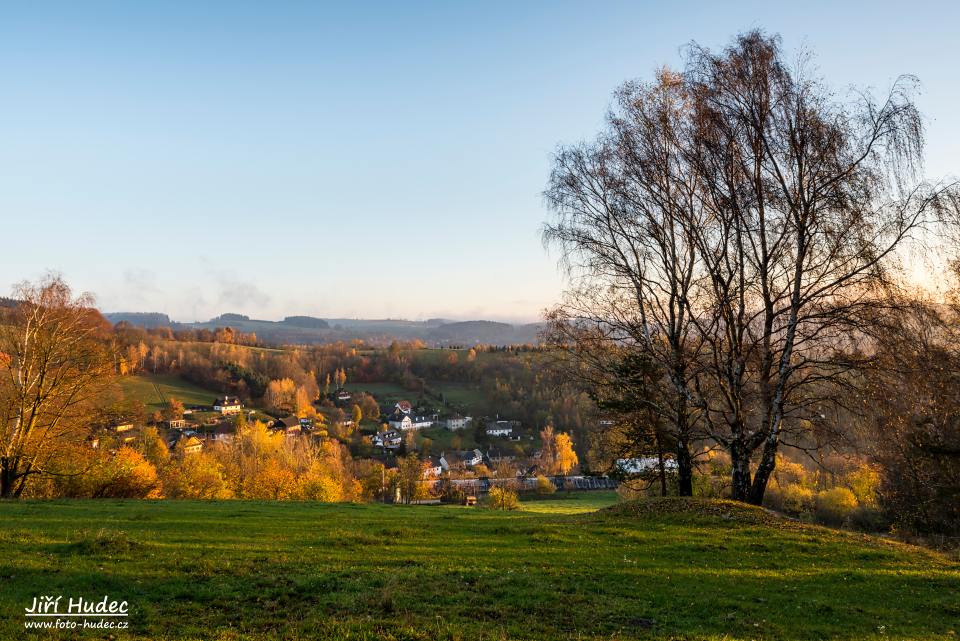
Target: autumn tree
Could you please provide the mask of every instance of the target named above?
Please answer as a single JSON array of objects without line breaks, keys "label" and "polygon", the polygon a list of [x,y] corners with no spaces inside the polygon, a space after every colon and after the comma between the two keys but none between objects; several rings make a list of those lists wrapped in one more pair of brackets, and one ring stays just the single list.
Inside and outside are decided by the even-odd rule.
[{"label": "autumn tree", "polygon": [[93,298],[87,294],[74,298],[68,285],[58,276],[49,276],[39,283],[22,283],[14,289],[14,298],[20,301],[13,311],[9,323],[0,324],[0,476],[0,498],[19,498],[30,477],[58,474],[55,462],[58,449],[69,443],[82,443],[89,433],[89,421],[93,406],[114,373],[114,357],[107,346],[106,335],[109,325],[93,307]]},{"label": "autumn tree", "polygon": [[296,413],[299,408],[301,402],[305,402],[305,398],[298,399],[297,392],[297,387],[293,380],[288,378],[277,380],[271,380],[268,384],[264,399],[266,406],[275,411],[289,413]]},{"label": "autumn tree", "polygon": [[570,470],[578,464],[578,457],[573,447],[573,443],[569,434],[565,433],[560,433],[556,435],[554,448],[555,452],[555,468],[558,473],[565,476]]},{"label": "autumn tree", "polygon": [[416,453],[410,453],[405,457],[400,459],[397,480],[397,486],[399,490],[401,501],[405,504],[410,504],[417,496],[418,488],[423,475],[421,462]]},{"label": "autumn tree", "polygon": [[793,67],[785,61],[778,39],[756,31],[740,35],[730,47],[718,53],[694,46],[684,75],[693,99],[689,151],[697,171],[702,206],[708,215],[688,229],[702,258],[697,267],[702,274],[689,306],[706,354],[698,398],[712,438],[726,447],[732,459],[732,497],[760,504],[783,443],[796,442],[796,430],[827,407],[843,402],[849,376],[858,363],[850,358],[858,339],[868,333],[874,310],[887,306],[897,281],[899,249],[936,227],[956,205],[956,186],[930,185],[916,176],[923,150],[923,122],[913,100],[916,80],[903,76],[879,102],[865,92],[848,102],[839,102],[803,59]]},{"label": "autumn tree", "polygon": [[164,416],[167,421],[183,419],[185,409],[182,402],[175,398],[172,397],[167,400]]},{"label": "autumn tree", "polygon": [[[752,30],[719,53],[692,46],[683,73],[661,72],[653,84],[628,84],[621,91],[606,130],[595,144],[561,150],[546,195],[558,218],[547,227],[546,239],[562,247],[572,278],[566,304],[554,315],[554,327],[581,329],[607,352],[638,350],[658,364],[671,387],[670,402],[658,410],[677,442],[677,461],[684,479],[690,439],[703,437],[722,445],[731,457],[732,496],[739,500],[760,504],[783,444],[801,447],[803,425],[847,399],[857,343],[867,337],[873,311],[890,304],[904,248],[957,213],[957,185],[929,184],[918,177],[923,145],[922,121],[913,101],[915,81],[902,77],[879,102],[866,93],[842,102],[811,72],[805,56],[794,66],[785,61],[778,39]],[[592,352],[567,336],[573,358]]]},{"label": "autumn tree", "polygon": [[679,469],[679,488],[681,495],[692,495],[693,464],[690,445],[696,436],[696,409],[692,402],[700,338],[695,331],[689,303],[697,280],[699,251],[690,229],[703,217],[696,166],[689,160],[686,137],[692,97],[680,74],[663,69],[652,83],[629,82],[618,90],[606,127],[595,142],[565,147],[557,154],[545,198],[556,216],[544,229],[545,242],[560,249],[570,284],[563,303],[549,315],[548,342],[571,362],[567,372],[593,392],[617,376],[616,370],[625,359],[644,357],[657,365],[665,382],[663,395],[647,409],[656,413],[662,430],[670,430]]}]

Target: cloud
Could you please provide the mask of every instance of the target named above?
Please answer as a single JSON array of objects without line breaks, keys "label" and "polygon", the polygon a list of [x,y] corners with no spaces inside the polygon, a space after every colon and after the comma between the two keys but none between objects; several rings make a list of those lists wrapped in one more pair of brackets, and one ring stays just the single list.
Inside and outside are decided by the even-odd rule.
[{"label": "cloud", "polygon": [[264,307],[270,303],[270,296],[251,283],[236,281],[220,281],[220,291],[219,302],[234,306],[241,306],[246,307],[251,304],[257,307]]},{"label": "cloud", "polygon": [[216,281],[219,294],[218,302],[229,306],[251,310],[251,308],[262,308],[267,306],[271,300],[270,296],[259,288],[253,282],[242,280],[230,271],[213,269],[212,273]]}]

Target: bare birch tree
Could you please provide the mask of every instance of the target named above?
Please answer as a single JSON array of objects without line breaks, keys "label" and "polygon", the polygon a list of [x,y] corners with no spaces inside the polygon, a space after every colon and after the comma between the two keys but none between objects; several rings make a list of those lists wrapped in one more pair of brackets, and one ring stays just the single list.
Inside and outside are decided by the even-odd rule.
[{"label": "bare birch tree", "polygon": [[647,396],[646,401],[668,427],[676,448],[680,494],[692,494],[692,460],[690,448],[696,426],[690,399],[699,338],[693,333],[688,299],[694,285],[697,249],[690,232],[700,217],[697,177],[685,155],[689,99],[682,77],[664,69],[653,84],[627,83],[617,93],[616,107],[608,116],[608,126],[597,142],[563,149],[558,153],[545,198],[557,217],[544,230],[545,243],[560,247],[572,285],[562,306],[550,315],[557,344],[575,344],[582,364],[589,364],[593,379],[625,384],[616,374],[624,358],[609,360],[604,355],[637,351],[652,359],[663,371],[670,391],[660,403]]},{"label": "bare birch tree", "polygon": [[113,371],[113,358],[109,352],[107,336],[109,326],[94,308],[90,295],[73,298],[69,287],[58,277],[49,277],[38,284],[24,283],[16,287],[13,297],[19,301],[9,321],[0,325],[0,484],[0,498],[18,498],[29,479],[37,475],[57,473],[57,459],[64,445],[83,441],[89,433],[92,404],[109,381]]},{"label": "bare birch tree", "polygon": [[693,230],[705,273],[691,311],[708,356],[700,397],[712,436],[729,450],[733,463],[733,497],[760,504],[788,429],[829,402],[842,402],[842,387],[855,363],[849,356],[858,339],[867,335],[872,311],[890,303],[889,295],[898,282],[897,249],[944,220],[957,203],[954,185],[931,185],[917,179],[923,148],[922,120],[912,98],[915,81],[907,76],[898,80],[884,100],[877,102],[865,93],[852,103],[838,102],[822,82],[809,76],[805,57],[792,67],[786,65],[777,39],[749,31],[721,54],[694,47],[686,72],[696,130],[690,161],[698,166],[707,223]]}]

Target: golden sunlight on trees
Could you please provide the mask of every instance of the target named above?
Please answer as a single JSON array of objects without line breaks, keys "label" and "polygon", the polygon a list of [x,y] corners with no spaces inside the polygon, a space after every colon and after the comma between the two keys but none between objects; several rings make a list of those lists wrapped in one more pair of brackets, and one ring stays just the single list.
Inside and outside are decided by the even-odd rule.
[{"label": "golden sunlight on trees", "polygon": [[540,433],[542,444],[540,458],[541,467],[547,474],[566,474],[578,464],[578,458],[573,446],[571,437],[566,433],[555,433],[553,426],[547,426]]},{"label": "golden sunlight on trees", "polygon": [[558,473],[563,475],[567,474],[570,470],[578,464],[578,458],[576,453],[573,448],[573,443],[568,433],[561,433],[556,436],[555,443],[555,468]]},{"label": "golden sunlight on trees", "polygon": [[20,497],[29,477],[58,473],[57,457],[66,445],[82,443],[89,434],[88,420],[98,396],[105,388],[113,374],[115,360],[103,339],[110,326],[93,307],[93,300],[88,294],[74,298],[69,287],[59,276],[50,276],[38,283],[22,283],[15,288],[14,297],[23,302],[15,308],[10,323],[0,326],[0,353],[6,356],[0,364],[0,498]]}]

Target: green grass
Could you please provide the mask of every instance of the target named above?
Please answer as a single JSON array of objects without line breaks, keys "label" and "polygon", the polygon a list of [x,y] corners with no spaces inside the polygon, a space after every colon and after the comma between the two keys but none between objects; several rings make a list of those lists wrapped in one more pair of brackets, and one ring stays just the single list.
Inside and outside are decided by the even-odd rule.
[{"label": "green grass", "polygon": [[443,394],[445,400],[454,406],[465,408],[468,414],[482,414],[489,411],[489,402],[485,395],[478,387],[465,383],[441,381],[427,381],[428,390],[436,394]]},{"label": "green grass", "polygon": [[164,405],[164,401],[172,397],[176,398],[187,406],[194,405],[212,405],[219,392],[206,389],[193,384],[173,375],[132,375],[120,378],[120,385],[124,395],[128,398],[140,399],[149,409],[161,409]]},{"label": "green grass", "polygon": [[412,401],[416,400],[417,392],[407,390],[398,384],[386,382],[358,383],[352,383],[348,382],[345,386],[351,393],[362,392],[366,392],[374,396],[378,403],[382,405],[395,403],[401,400],[408,400]]},{"label": "green grass", "polygon": [[715,640],[756,639],[927,640],[955,638],[960,618],[960,565],[936,553],[884,540],[777,520],[760,511],[723,503],[660,501],[599,513],[586,511],[611,501],[609,493],[530,502],[514,513],[445,506],[335,505],[257,502],[91,501],[0,503],[0,639],[108,638],[103,632],[57,635],[24,632],[22,612],[36,595],[62,595],[125,599],[131,603],[131,631],[116,633],[118,639],[460,639],[706,639]]}]

